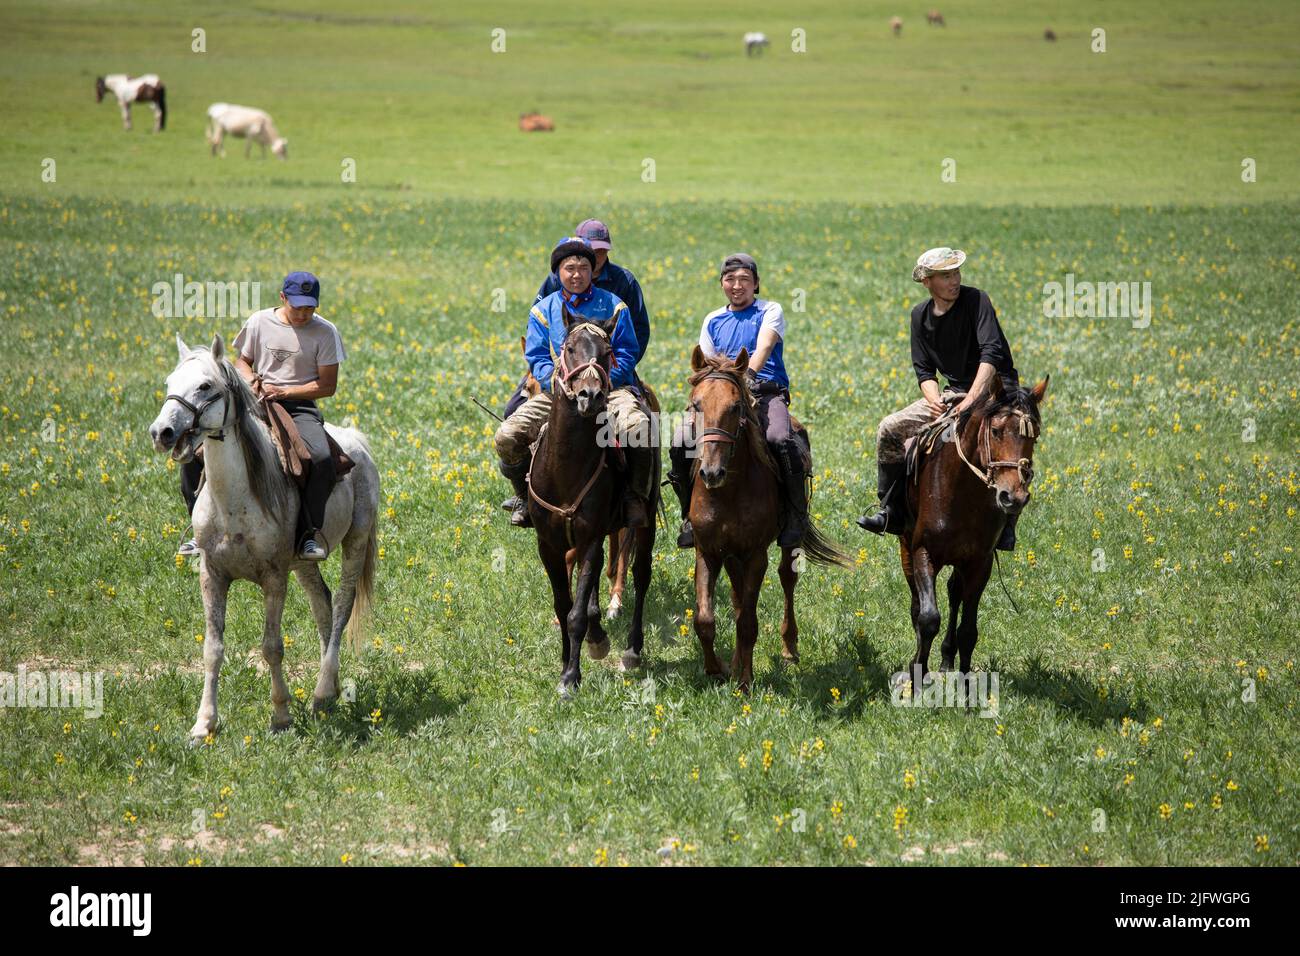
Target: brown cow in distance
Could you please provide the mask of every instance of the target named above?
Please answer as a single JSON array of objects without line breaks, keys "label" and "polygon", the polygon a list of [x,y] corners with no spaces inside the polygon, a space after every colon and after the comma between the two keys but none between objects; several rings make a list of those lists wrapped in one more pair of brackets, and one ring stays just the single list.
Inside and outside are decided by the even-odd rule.
[{"label": "brown cow in distance", "polygon": [[936,9],[933,9],[927,12],[927,23],[932,26],[946,26],[944,18],[941,12]]},{"label": "brown cow in distance", "polygon": [[525,132],[548,131],[554,131],[555,127],[552,119],[548,116],[535,112],[519,114],[519,129]]}]

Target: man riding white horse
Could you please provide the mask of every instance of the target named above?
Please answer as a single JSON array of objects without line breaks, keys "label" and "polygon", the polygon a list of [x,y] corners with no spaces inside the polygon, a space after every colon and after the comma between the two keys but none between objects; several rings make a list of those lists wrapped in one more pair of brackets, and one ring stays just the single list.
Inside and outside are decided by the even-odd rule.
[{"label": "man riding white horse", "polygon": [[[251,315],[232,344],[239,373],[265,398],[279,402],[291,415],[312,459],[304,493],[298,536],[300,557],[319,562],[328,556],[328,544],[321,539],[326,504],[336,479],[335,463],[315,400],[332,396],[336,392],[339,364],[347,357],[336,326],[314,313],[321,293],[319,280],[309,272],[294,272],[286,276],[280,295],[282,304],[279,308],[262,310]],[[195,459],[181,468],[181,490],[191,516],[203,471],[203,461]],[[190,555],[199,551],[193,538],[182,544],[179,554]]]},{"label": "man riding white horse", "polygon": [[624,520],[627,527],[648,527],[647,502],[651,501],[654,463],[650,420],[641,407],[635,391],[638,344],[628,307],[615,295],[591,284],[597,257],[590,243],[581,237],[565,237],[555,246],[550,257],[551,268],[558,276],[562,287],[531,307],[528,321],[525,352],[530,371],[543,390],[529,399],[499,426],[494,438],[501,473],[511,481],[517,499],[510,521],[516,527],[529,527],[527,476],[531,458],[530,448],[548,418],[556,363],[568,331],[564,312],[612,328],[610,336],[613,353],[607,416],[613,435],[625,451],[628,472],[624,485]]},{"label": "man riding white horse", "polygon": [[[983,397],[994,375],[1000,375],[1006,387],[1018,386],[1018,376],[1007,341],[987,293],[961,283],[961,267],[967,257],[964,251],[939,246],[920,255],[911,276],[931,293],[931,298],[914,306],[911,315],[911,354],[922,398],[880,421],[877,442],[879,512],[859,518],[858,525],[876,534],[901,534],[905,524],[905,447],[907,440],[956,404],[956,412],[963,413]],[[1018,513],[1008,517],[996,549],[1013,551]],[[943,374],[948,383],[941,393],[935,373]]]}]

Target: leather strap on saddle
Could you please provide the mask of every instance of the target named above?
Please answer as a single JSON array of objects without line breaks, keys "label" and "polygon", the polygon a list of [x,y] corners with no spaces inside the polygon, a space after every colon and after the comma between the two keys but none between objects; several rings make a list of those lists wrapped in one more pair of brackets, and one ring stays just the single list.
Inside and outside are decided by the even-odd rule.
[{"label": "leather strap on saddle", "polygon": [[[279,402],[262,395],[260,378],[255,381],[254,389],[266,413],[272,439],[285,475],[296,483],[300,490],[305,487],[312,459],[310,450],[302,439],[297,425],[290,412]],[[331,455],[334,460],[336,480],[342,479],[356,464],[341,448],[327,430],[326,436]]]}]

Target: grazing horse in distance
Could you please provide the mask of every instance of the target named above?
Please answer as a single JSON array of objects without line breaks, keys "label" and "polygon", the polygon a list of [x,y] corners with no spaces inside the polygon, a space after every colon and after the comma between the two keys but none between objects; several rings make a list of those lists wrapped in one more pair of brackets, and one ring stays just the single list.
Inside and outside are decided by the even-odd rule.
[{"label": "grazing horse in distance", "polygon": [[900,37],[903,24],[902,18],[896,15],[890,19],[890,27],[892,32],[895,37]]},{"label": "grazing horse in distance", "polygon": [[749,32],[744,35],[744,40],[747,56],[761,55],[764,48],[770,45],[770,41],[763,32]]},{"label": "grazing horse in distance", "polygon": [[1049,42],[1055,42],[1057,39],[1057,35],[1051,27],[1045,29],[1044,34],[1044,39]]},{"label": "grazing horse in distance", "polygon": [[115,95],[119,104],[125,130],[132,130],[130,104],[134,102],[146,102],[150,104],[155,115],[154,132],[160,132],[165,128],[166,116],[166,105],[165,88],[157,74],[149,74],[133,77],[123,74],[111,74],[96,78],[96,103],[102,102],[106,93],[111,92]]},{"label": "grazing horse in distance", "polygon": [[927,24],[933,26],[947,26],[942,13],[936,9],[931,9],[927,14]]},{"label": "grazing horse in distance", "polygon": [[[911,616],[917,639],[916,652],[908,668],[914,695],[919,696],[927,669],[930,647],[941,625],[935,586],[939,571],[946,566],[954,568],[947,584],[949,611],[946,636],[941,646],[943,671],[952,670],[956,653],[960,655],[960,672],[968,674],[977,636],[977,608],[993,567],[994,549],[1008,515],[1019,513],[1029,501],[1034,447],[1041,430],[1040,406],[1049,381],[1045,379],[1031,390],[1017,387],[1005,391],[1001,377],[995,374],[987,394],[953,423],[940,419],[933,430],[943,433],[936,452],[926,451],[908,480],[908,519],[900,539],[900,561],[911,591]],[[923,451],[928,447],[928,430],[916,439]]]},{"label": "grazing horse in distance", "polygon": [[200,580],[206,620],[204,692],[190,738],[200,740],[218,728],[217,687],[223,657],[227,594],[233,580],[251,580],[263,590],[266,610],[261,652],[271,672],[273,713],[270,728],[277,732],[291,726],[288,689],[281,670],[284,653],[281,623],[289,573],[292,569],[309,598],[321,645],[321,667],[313,698],[313,711],[329,710],[341,692],[338,676],[341,635],[346,625],[355,649],[370,606],[377,556],[376,526],[380,491],[379,474],[364,436],[354,429],[324,426],[356,465],[336,483],[328,499],[323,534],[329,542],[342,542],[342,568],[337,591],[332,597],[317,563],[298,559],[294,536],[300,500],[296,486],[285,476],[263,413],[247,383],[225,357],[225,345],[218,334],[209,349],[188,347],[177,334],[179,364],[167,379],[167,395],[149,431],[155,449],[182,464],[192,460],[200,444],[204,449],[205,481],[192,512],[195,536],[201,551]]},{"label": "grazing horse in distance", "polygon": [[[731,582],[737,636],[730,669],[742,690],[748,692],[753,680],[753,650],[758,636],[757,603],[768,564],[768,547],[777,537],[780,520],[780,499],[777,470],[769,452],[762,427],[754,415],[755,402],[744,379],[750,356],[743,348],[735,359],[706,358],[697,344],[692,355],[689,406],[694,413],[696,458],[689,518],[694,531],[696,604],[694,627],[703,651],[706,674],[722,679],[727,674],[714,652],[715,625],[714,590],[724,566]],[[784,614],[780,630],[785,661],[798,663],[798,631],[794,607],[794,592],[800,567],[796,560],[805,556],[820,564],[851,566],[851,560],[820,533],[809,518],[807,533],[796,548],[783,548],[779,575],[784,594]]]},{"label": "grazing horse in distance", "polygon": [[212,154],[224,156],[224,137],[228,135],[237,138],[246,138],[246,158],[250,157],[253,141],[262,145],[262,157],[265,158],[268,145],[273,154],[287,161],[287,140],[280,136],[269,114],[259,109],[223,103],[211,104],[207,111],[208,119],[206,138],[211,147]]},{"label": "grazing horse in distance", "polygon": [[[561,628],[563,669],[558,689],[561,697],[570,697],[581,682],[580,661],[584,638],[592,659],[602,659],[608,652],[610,642],[601,622],[599,588],[605,538],[617,528],[620,488],[607,458],[613,451],[599,442],[607,409],[612,358],[610,336],[613,326],[583,320],[564,309],[564,320],[568,331],[552,376],[551,405],[546,427],[539,439],[528,476],[529,513],[537,534],[537,547],[552,589],[554,609]],[[643,621],[645,599],[651,579],[655,528],[652,520],[648,527],[637,529],[633,574],[636,596],[627,647],[620,662],[624,670],[640,667],[644,640]],[[577,553],[577,587],[572,587],[566,556],[571,547]]]}]

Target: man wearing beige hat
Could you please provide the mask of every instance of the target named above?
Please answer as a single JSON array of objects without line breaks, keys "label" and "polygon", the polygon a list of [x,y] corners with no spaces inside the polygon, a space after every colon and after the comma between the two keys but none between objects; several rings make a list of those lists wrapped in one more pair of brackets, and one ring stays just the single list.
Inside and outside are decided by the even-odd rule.
[{"label": "man wearing beige hat", "polygon": [[[995,374],[1001,375],[1005,386],[1018,386],[1018,377],[1006,339],[988,295],[976,287],[961,285],[961,267],[967,257],[963,251],[939,246],[920,255],[911,276],[930,292],[930,298],[914,307],[911,314],[911,355],[922,398],[885,418],[879,425],[877,441],[878,491],[881,507],[877,514],[857,519],[860,526],[875,534],[903,532],[905,499],[905,442],[955,402],[960,413],[980,399]],[[996,548],[1013,551],[1015,540],[1015,517],[1009,519]],[[941,392],[936,374],[943,374],[947,385]]]}]

